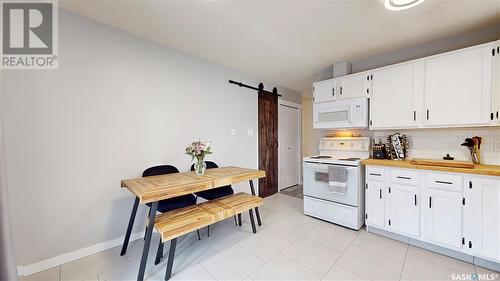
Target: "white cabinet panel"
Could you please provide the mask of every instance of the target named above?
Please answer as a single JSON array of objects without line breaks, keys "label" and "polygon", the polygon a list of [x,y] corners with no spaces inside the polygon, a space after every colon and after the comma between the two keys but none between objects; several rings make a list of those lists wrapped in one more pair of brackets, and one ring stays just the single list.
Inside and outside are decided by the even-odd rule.
[{"label": "white cabinet panel", "polygon": [[319,102],[332,101],[337,99],[337,90],[335,89],[337,81],[336,79],[328,79],[330,80],[326,80],[313,83],[313,94],[314,102]]},{"label": "white cabinet panel", "polygon": [[388,196],[388,221],[389,225],[388,228],[392,231],[401,234],[416,237],[418,237],[420,233],[420,214],[418,202],[419,200],[419,187],[391,184]]},{"label": "white cabinet panel", "polygon": [[494,179],[474,177],[470,179],[470,185],[463,188],[466,199],[464,210],[464,231],[466,242],[466,247],[470,253],[481,257],[494,260],[500,263],[500,180]]},{"label": "white cabinet panel", "polygon": [[491,87],[492,63],[493,59],[492,52],[492,44],[488,44],[443,54],[425,59],[425,100],[426,118],[425,122],[426,126],[452,126],[475,125],[486,125],[490,123],[491,103]]},{"label": "white cabinet panel", "polygon": [[380,228],[385,228],[385,205],[384,182],[368,182],[366,188],[366,224],[370,226],[374,226]]},{"label": "white cabinet panel", "polygon": [[355,74],[342,77],[338,79],[339,97],[341,99],[353,98],[364,97],[369,97],[369,88],[368,90],[369,82],[369,75],[366,73],[361,73],[359,74]]},{"label": "white cabinet panel", "polygon": [[422,194],[422,219],[421,223],[423,240],[432,243],[457,250],[462,250],[462,193],[460,192],[441,190],[436,189],[424,188]]},{"label": "white cabinet panel", "polygon": [[418,126],[418,121],[422,119],[421,112],[421,101],[423,94],[423,66],[422,62],[412,62],[379,69],[373,71],[370,117],[371,129],[396,128],[406,128]]},{"label": "white cabinet panel", "polygon": [[492,123],[494,125],[500,125],[500,41],[497,41],[492,49],[492,53],[494,56],[493,60],[492,83],[492,111],[494,114],[494,119]]}]

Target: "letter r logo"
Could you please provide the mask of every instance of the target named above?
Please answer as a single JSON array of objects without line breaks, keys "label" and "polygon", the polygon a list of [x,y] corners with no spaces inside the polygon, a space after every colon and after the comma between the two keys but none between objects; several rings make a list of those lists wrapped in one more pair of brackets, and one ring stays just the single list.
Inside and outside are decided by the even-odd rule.
[{"label": "letter r logo", "polygon": [[3,54],[52,54],[53,38],[52,3],[34,3],[2,3],[3,45]]}]

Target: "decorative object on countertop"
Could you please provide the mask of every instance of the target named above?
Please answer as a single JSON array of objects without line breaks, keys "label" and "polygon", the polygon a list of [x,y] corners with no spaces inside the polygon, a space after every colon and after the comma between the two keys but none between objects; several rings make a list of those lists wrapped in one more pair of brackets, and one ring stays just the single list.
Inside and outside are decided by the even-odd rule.
[{"label": "decorative object on countertop", "polygon": [[386,145],[382,143],[382,139],[379,139],[377,144],[375,141],[372,145],[372,157],[375,159],[386,159]]},{"label": "decorative object on countertop", "polygon": [[469,148],[471,154],[472,162],[475,164],[480,164],[481,160],[480,153],[482,138],[478,136],[474,136],[474,137],[465,139],[464,143],[461,144],[461,146],[465,146],[465,147]]},{"label": "decorative object on countertop", "polygon": [[212,153],[210,145],[211,144],[207,142],[205,143],[202,142],[198,139],[194,139],[192,143],[190,143],[187,148],[186,146],[186,150],[185,154],[189,155],[192,157],[192,161],[194,161],[194,167],[196,174],[200,176],[205,174],[206,168],[206,164],[204,161],[205,156]]},{"label": "decorative object on countertop", "polygon": [[388,159],[395,160],[405,160],[407,156],[409,147],[409,142],[407,136],[399,133],[395,133],[397,134],[389,135],[388,138],[388,146],[389,150],[388,155]]},{"label": "decorative object on countertop", "polygon": [[454,160],[454,157],[450,156],[450,154],[445,154],[447,155],[443,157],[443,160]]}]

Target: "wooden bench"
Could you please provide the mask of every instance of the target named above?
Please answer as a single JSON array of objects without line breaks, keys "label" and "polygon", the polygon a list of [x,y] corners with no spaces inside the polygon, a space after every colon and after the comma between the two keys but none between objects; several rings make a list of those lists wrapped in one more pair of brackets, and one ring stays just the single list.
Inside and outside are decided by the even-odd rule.
[{"label": "wooden bench", "polygon": [[248,210],[253,232],[256,233],[256,228],[253,216],[253,209],[261,205],[263,201],[262,198],[246,193],[238,193],[232,195],[174,210],[157,215],[155,220],[154,227],[160,234],[161,238],[155,262],[157,265],[163,255],[163,243],[171,239],[171,244],[168,259],[165,280],[169,280],[171,276],[176,245],[177,238],[181,236],[223,220],[240,214]]}]

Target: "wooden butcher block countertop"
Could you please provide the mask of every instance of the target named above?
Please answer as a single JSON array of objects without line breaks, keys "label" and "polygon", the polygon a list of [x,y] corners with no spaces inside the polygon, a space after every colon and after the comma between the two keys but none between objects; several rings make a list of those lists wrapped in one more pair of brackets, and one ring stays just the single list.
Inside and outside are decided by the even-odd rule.
[{"label": "wooden butcher block countertop", "polygon": [[420,165],[412,164],[410,160],[396,160],[374,159],[366,159],[361,161],[361,164],[365,165],[384,166],[395,167],[399,168],[412,169],[431,170],[435,171],[474,174],[486,175],[493,176],[500,176],[500,165],[474,165],[474,168],[462,168],[452,167],[436,166]]}]

